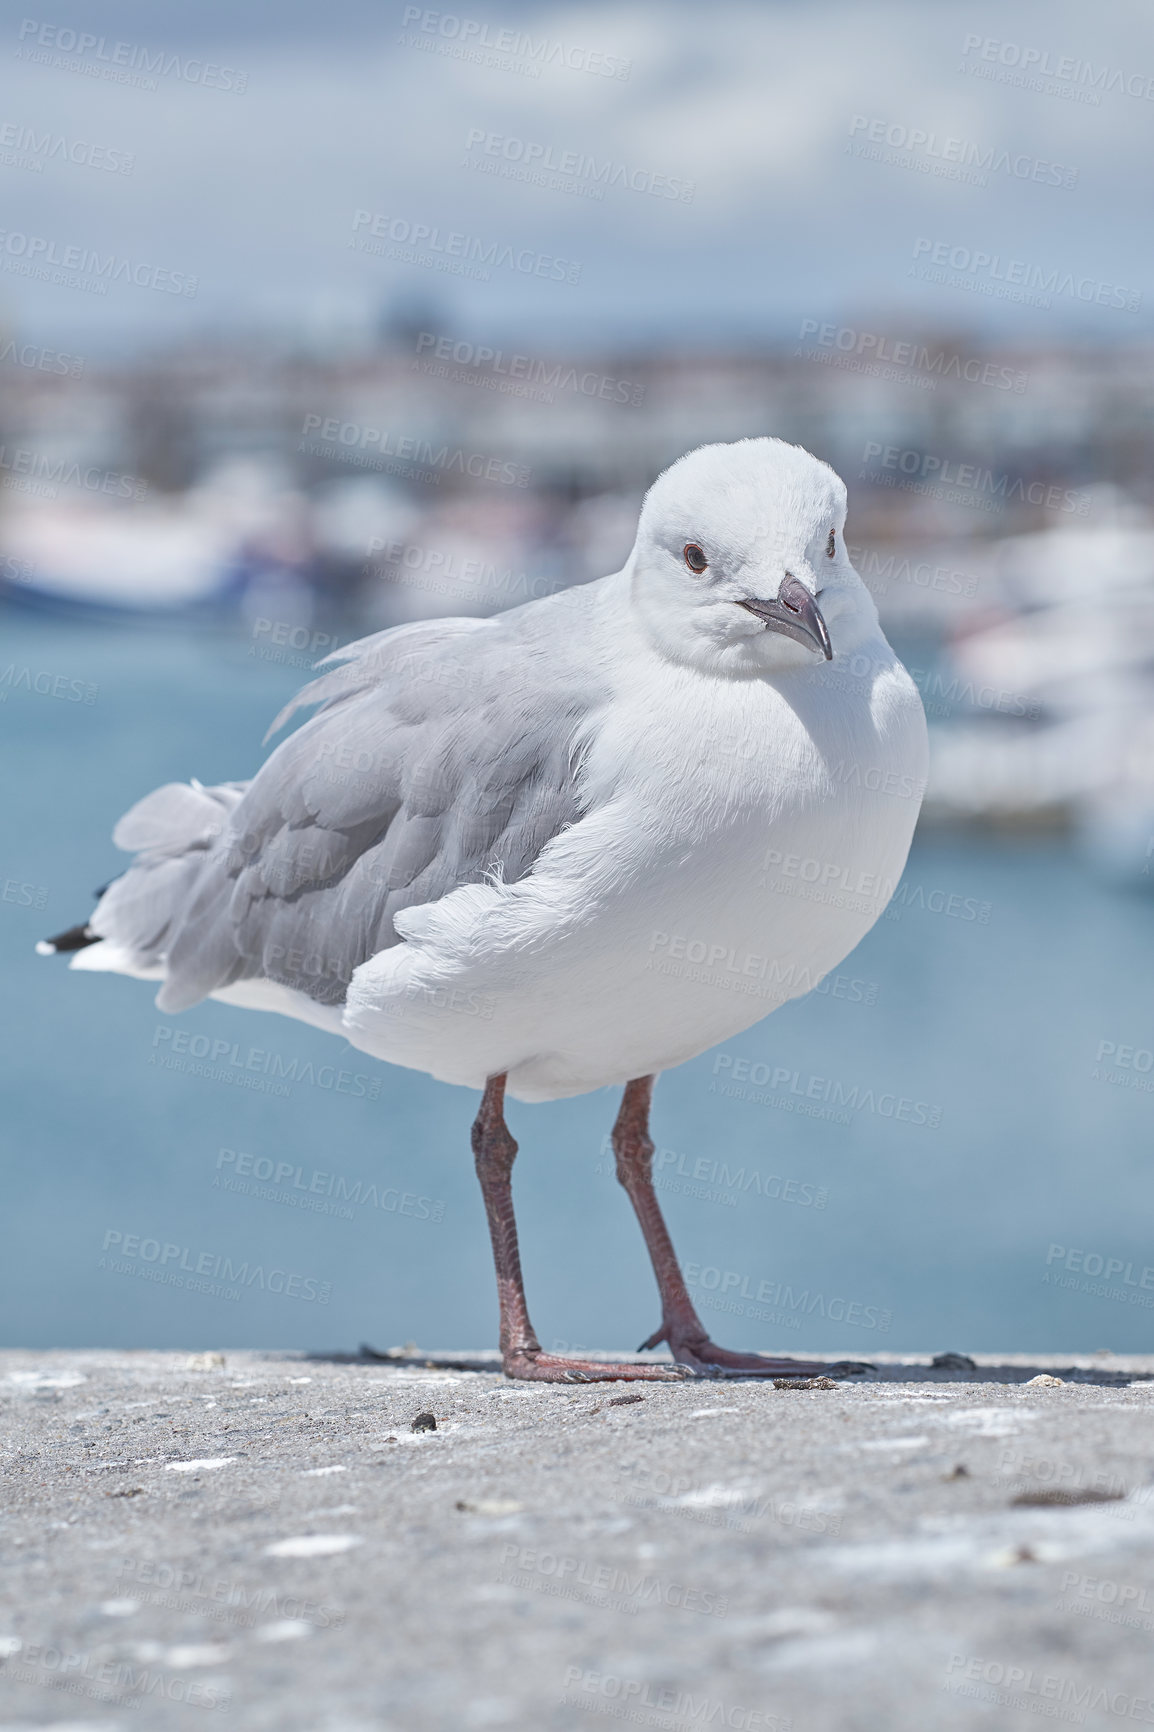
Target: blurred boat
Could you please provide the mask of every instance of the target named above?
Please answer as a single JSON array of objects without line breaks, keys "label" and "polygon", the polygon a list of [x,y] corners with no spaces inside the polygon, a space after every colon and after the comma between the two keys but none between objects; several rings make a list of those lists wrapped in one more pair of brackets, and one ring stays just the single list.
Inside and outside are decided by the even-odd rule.
[{"label": "blurred boat", "polygon": [[174,611],[205,601],[225,586],[231,548],[230,538],[217,525],[192,517],[183,506],[124,509],[89,499],[50,504],[34,503],[12,507],[6,514],[3,534],[5,598],[34,606],[71,612],[99,610]]},{"label": "blurred boat", "polygon": [[0,526],[0,580],[5,598],[38,608],[68,612],[175,613],[271,586],[275,590],[308,589],[306,570],[311,552],[306,503],[274,465],[248,459],[220,464],[197,486],[179,495],[124,499],[63,490],[53,499],[9,492]]},{"label": "blurred boat", "polygon": [[1154,533],[1141,510],[1109,488],[1096,494],[1093,526],[1081,523],[1008,539],[995,546],[993,563],[999,607],[996,619],[954,640],[948,666],[984,703],[984,713],[946,721],[935,727],[928,811],[939,818],[1021,824],[1062,823],[1072,830],[1098,868],[1120,882],[1154,883]]}]

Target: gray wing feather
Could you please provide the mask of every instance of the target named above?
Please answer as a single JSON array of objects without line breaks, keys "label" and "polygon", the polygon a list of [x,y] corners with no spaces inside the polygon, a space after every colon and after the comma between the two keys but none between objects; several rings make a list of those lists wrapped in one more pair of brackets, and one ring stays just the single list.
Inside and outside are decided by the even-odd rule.
[{"label": "gray wing feather", "polygon": [[[441,622],[380,633],[337,653],[343,660],[303,689],[273,725],[280,726],[300,706],[319,705],[317,713],[280,745],[229,807],[225,826],[212,835],[211,814],[165,789],[149,830],[129,813],[117,831],[128,841],[146,835],[151,848],[118,883],[140,891],[132,927],[166,963],[166,980],[157,1003],[173,1013],[238,980],[265,978],[291,986],[326,1004],[342,1003],[355,968],[396,941],[395,914],[495,874],[512,883],[530,872],[546,843],[583,815],[578,771],[582,739],[605,694],[588,669],[566,668],[564,655],[539,656],[535,639],[550,628],[535,605],[492,620]],[[163,828],[170,815],[183,846]],[[174,871],[161,882],[154,875],[166,865]],[[158,895],[145,894],[150,874]]]},{"label": "gray wing feather", "polygon": [[138,852],[132,867],[107,888],[90,923],[94,931],[113,940],[131,954],[139,965],[148,966],[166,951],[178,913],[188,903],[205,864],[227,830],[232,815],[242,800],[246,785],[238,782],[207,789],[195,784],[167,784],[149,794],[120,819],[113,833],[117,847]]}]

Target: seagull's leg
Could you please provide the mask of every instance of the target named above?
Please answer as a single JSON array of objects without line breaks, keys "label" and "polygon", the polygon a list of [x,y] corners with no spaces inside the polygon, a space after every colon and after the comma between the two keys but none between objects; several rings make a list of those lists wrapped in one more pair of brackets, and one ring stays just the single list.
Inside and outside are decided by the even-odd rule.
[{"label": "seagull's leg", "polygon": [[518,1147],[504,1120],[503,1110],[506,1075],[500,1074],[489,1079],[472,1132],[472,1144],[489,1223],[497,1277],[500,1312],[500,1347],[505,1375],[520,1379],[566,1382],[629,1380],[668,1380],[686,1375],[678,1368],[642,1363],[604,1363],[556,1357],[543,1352],[532,1326],[525,1298],[511,1188],[511,1171]]},{"label": "seagull's leg", "polygon": [[641,1346],[644,1351],[667,1341],[675,1360],[707,1376],[735,1375],[845,1375],[867,1367],[849,1362],[830,1363],[779,1358],[727,1350],[712,1343],[692,1304],[652,1182],[653,1142],[647,1130],[654,1078],[649,1076],[628,1082],[612,1135],[618,1178],[630,1197],[644,1235],[656,1277],[662,1306],[662,1326]]}]

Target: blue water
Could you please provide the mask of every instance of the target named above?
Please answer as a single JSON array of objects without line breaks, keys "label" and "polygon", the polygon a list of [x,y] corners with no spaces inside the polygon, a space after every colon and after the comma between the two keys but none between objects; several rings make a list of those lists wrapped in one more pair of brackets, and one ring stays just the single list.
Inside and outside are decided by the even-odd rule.
[{"label": "blue water", "polygon": [[[6,615],[0,664],[4,834],[0,850],[5,1102],[1,1125],[9,1235],[0,1277],[5,1344],[216,1347],[494,1344],[496,1311],[485,1224],[468,1148],[476,1095],[376,1062],[292,1020],[207,1004],[176,1020],[159,1016],[146,983],[74,972],[33,954],[34,939],[85,918],[95,889],[124,864],[108,840],[112,821],[142,793],[165,780],[242,778],[259,763],[262,731],[303,670],[255,660],[228,634],[72,625]],[[1154,1126],[1153,1063],[1154,901],[1105,888],[1060,846],[928,837],[918,840],[895,915],[880,922],[829,985],[659,1082],[654,1127],[669,1219],[715,1337],[734,1346],[843,1350],[858,1357],[889,1348],[1148,1351],[1154,1338]],[[632,1347],[659,1315],[639,1233],[602,1153],[617,1101],[608,1091],[548,1106],[510,1108],[521,1150],[516,1187],[530,1305],[543,1342]],[[222,1176],[253,1186],[282,1162],[279,1195],[328,1202],[328,1215],[222,1186]],[[1126,1070],[1095,1065],[1101,1042],[1136,1049]],[[213,1077],[188,1068],[217,1043]]]}]

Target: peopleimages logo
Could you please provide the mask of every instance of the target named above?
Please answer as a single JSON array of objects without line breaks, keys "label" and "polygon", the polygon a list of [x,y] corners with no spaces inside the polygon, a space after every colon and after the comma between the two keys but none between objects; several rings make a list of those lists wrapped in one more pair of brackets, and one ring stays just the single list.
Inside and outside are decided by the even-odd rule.
[{"label": "peopleimages logo", "polygon": [[[321,454],[343,456],[351,452],[366,452],[413,463],[418,467],[447,474],[455,473],[507,485],[527,487],[531,477],[530,467],[494,456],[472,452],[412,436],[398,434],[393,430],[307,413],[302,428],[302,438],[316,435],[315,443],[301,448]],[[325,445],[344,449],[324,452]]]},{"label": "peopleimages logo", "polygon": [[468,595],[484,600],[496,601],[512,595],[524,600],[557,593],[559,578],[555,575],[536,575],[497,566],[480,558],[462,558],[456,549],[427,548],[401,539],[390,540],[376,536],[369,541],[365,575],[428,593],[456,596]]},{"label": "peopleimages logo", "polygon": [[[25,1643],[19,1636],[0,1637],[0,1657],[6,1682],[21,1682],[87,1697],[101,1705],[135,1710],[146,1696],[152,1705],[158,1700],[226,1712],[232,1700],[228,1689],[177,1673],[167,1672],[141,1660],[110,1659],[107,1643],[92,1650],[72,1650],[45,1643]],[[98,1724],[107,1726],[109,1722],[103,1718]]]},{"label": "peopleimages logo", "polygon": [[644,385],[552,361],[474,343],[446,335],[423,331],[417,334],[416,352],[419,357],[431,350],[431,359],[452,364],[454,370],[431,368],[430,359],[414,362],[413,366],[460,382],[483,383],[485,387],[523,395],[537,385],[542,388],[536,400],[553,402],[553,391],[567,390],[600,400],[639,406],[645,394]]},{"label": "peopleimages logo", "polygon": [[267,1585],[255,1587],[239,1579],[211,1576],[185,1564],[161,1559],[126,1557],[118,1560],[118,1575],[125,1586],[131,1584],[135,1597],[170,1610],[189,1612],[251,1628],[261,1619],[296,1620],[322,1628],[338,1628],[344,1624],[346,1614],[340,1608]]},{"label": "peopleimages logo", "polygon": [[1060,1590],[1065,1598],[1058,1600],[1056,1608],[1080,1615],[1148,1630],[1154,1629],[1154,1602],[1147,1587],[1139,1584],[1119,1582],[1110,1578],[1099,1578],[1074,1571],[1065,1571]]},{"label": "peopleimages logo", "polygon": [[[1048,49],[969,33],[964,39],[962,71],[987,76],[1003,71],[1017,75],[1007,81],[1020,83],[1031,88],[1040,87],[1043,79],[1051,79],[1062,94],[1081,97],[1098,104],[1102,92],[1121,94],[1140,100],[1154,100],[1154,77],[1105,64],[1097,65],[1074,56],[1057,57]],[[990,67],[990,72],[984,71],[983,62]]]},{"label": "peopleimages logo", "polygon": [[1154,1266],[1142,1266],[1140,1275],[1134,1276],[1135,1265],[1133,1261],[1051,1243],[1047,1251],[1046,1262],[1047,1266],[1059,1261],[1065,1270],[1094,1277],[1101,1276],[1107,1282],[1117,1278],[1132,1288],[1154,1289]]},{"label": "peopleimages logo", "polygon": [[1034,505],[1086,516],[1091,502],[1087,493],[1002,472],[998,474],[975,463],[960,463],[950,458],[931,452],[868,440],[863,448],[862,461],[871,467],[860,472],[859,479],[893,485],[887,474],[877,475],[875,469],[891,472],[902,486],[909,486],[911,490],[932,493],[948,488],[973,495],[984,504],[999,505],[1004,502]]},{"label": "peopleimages logo", "polygon": [[[306,1082],[321,1088],[372,1100],[379,1097],[381,1078],[351,1072],[326,1064],[314,1066],[311,1060],[285,1060],[276,1052],[255,1048],[241,1049],[238,1044],[219,1037],[215,1039],[159,1024],[154,1032],[152,1043],[154,1050],[148,1062],[194,1074],[208,1075],[216,1080],[234,1080],[248,1076],[249,1086],[260,1088],[260,1079],[271,1078],[285,1083]],[[208,1061],[189,1064],[188,1060]],[[287,1094],[287,1087],[277,1091]]]},{"label": "peopleimages logo", "polygon": [[975,575],[954,570],[947,566],[933,566],[927,561],[914,561],[892,552],[884,553],[858,545],[847,544],[846,551],[858,574],[877,596],[886,596],[890,582],[903,582],[922,589],[970,598],[977,594],[979,583]]},{"label": "peopleimages logo", "polygon": [[95,704],[99,689],[95,684],[44,670],[33,671],[30,667],[18,668],[14,662],[0,669],[0,702],[6,701],[10,691],[23,690],[69,702]]},{"label": "peopleimages logo", "polygon": [[572,183],[591,197],[601,199],[607,187],[616,187],[665,199],[693,202],[695,183],[608,158],[603,161],[574,149],[556,149],[552,144],[474,128],[467,135],[463,166],[499,174],[504,169],[543,184]]},{"label": "peopleimages logo", "polygon": [[146,1236],[110,1229],[104,1233],[99,1267],[118,1273],[141,1275],[160,1284],[231,1299],[239,1298],[241,1289],[254,1289],[305,1301],[327,1304],[331,1296],[331,1283],[302,1274],[233,1259],[225,1254],[203,1251]]},{"label": "peopleimages logo", "polygon": [[562,1704],[578,1706],[592,1713],[659,1727],[691,1725],[707,1728],[724,1727],[736,1732],[791,1732],[792,1719],[767,1710],[746,1707],[626,1675],[604,1674],[572,1665],[567,1669]]},{"label": "peopleimages logo", "polygon": [[[404,262],[434,264],[439,268],[487,281],[489,268],[506,268],[517,273],[575,285],[581,280],[582,264],[456,231],[444,231],[438,226],[360,209],[353,212],[351,248]],[[393,243],[386,252],[383,242]]]},{"label": "peopleimages logo", "polygon": [[1027,1710],[1076,1724],[1084,1723],[1087,1710],[1093,1713],[1110,1713],[1120,1718],[1154,1725],[1154,1700],[1132,1696],[1111,1686],[1085,1682],[1067,1675],[1040,1672],[1030,1666],[979,1656],[951,1654],[943,1687],[950,1692],[1021,1711]]},{"label": "peopleimages logo", "polygon": [[24,18],[19,27],[17,57],[38,64],[61,66],[93,76],[156,90],[156,77],[173,77],[182,82],[240,95],[247,87],[247,73],[209,61],[183,57],[175,52],[111,39],[65,26]]},{"label": "peopleimages logo", "polygon": [[[925,280],[946,282],[951,285],[974,287],[980,292],[1029,301],[1031,296],[1040,297],[1031,303],[1049,307],[1051,295],[1066,296],[1084,303],[1136,313],[1141,308],[1142,291],[1053,267],[1048,267],[949,242],[920,236],[914,243],[912,257],[938,272],[934,276],[918,263],[910,267],[910,274],[924,276]],[[954,273],[947,279],[944,272]]]},{"label": "peopleimages logo", "polygon": [[17,344],[16,340],[9,338],[0,348],[0,364],[4,363],[56,375],[78,378],[83,374],[86,364],[86,358],[27,343]]},{"label": "peopleimages logo", "polygon": [[839,975],[815,976],[812,970],[793,962],[783,967],[777,959],[744,952],[723,943],[689,935],[654,931],[650,936],[648,970],[678,977],[691,979],[761,997],[779,996],[779,1002],[813,991],[872,1005],[877,999],[877,983]]},{"label": "peopleimages logo", "polygon": [[35,490],[53,498],[60,486],[142,501],[148,493],[148,483],[140,477],[115,471],[104,471],[93,465],[84,466],[55,455],[0,443],[0,469],[5,487],[22,490],[25,482],[33,484]]},{"label": "peopleimages logo", "polygon": [[[106,293],[109,283],[122,282],[141,288],[192,298],[198,293],[198,277],[185,273],[172,271],[138,259],[101,253],[95,248],[13,230],[0,230],[0,264],[4,270],[45,280],[62,281],[67,286],[91,284],[98,293]],[[50,270],[62,273],[59,277],[45,277]]]},{"label": "peopleimages logo", "polygon": [[[986,357],[967,356],[914,339],[898,339],[889,335],[807,318],[801,322],[800,339],[814,338],[821,348],[833,352],[827,358],[863,364],[856,369],[879,375],[881,363],[887,367],[886,377],[895,377],[902,368],[926,375],[924,383],[934,389],[938,378],[953,379],[1021,393],[1025,391],[1029,376],[1022,370],[1000,364]],[[819,358],[816,350],[811,350],[808,357],[800,349],[794,353],[805,358]]]},{"label": "peopleimages logo", "polygon": [[[802,1316],[814,1316],[849,1325],[888,1332],[892,1323],[892,1311],[862,1302],[807,1289],[796,1291],[789,1282],[758,1280],[755,1289],[752,1275],[688,1261],[684,1265],[685,1281],[690,1288],[699,1290],[699,1302],[713,1309],[739,1315],[758,1316],[757,1306],[767,1305],[795,1313],[788,1326],[796,1327]],[[754,1310],[739,1304],[737,1300],[751,1301]],[[715,1299],[701,1298],[701,1294],[719,1296]]]},{"label": "peopleimages logo", "polygon": [[644,1607],[663,1606],[709,1616],[724,1617],[728,1609],[728,1597],[646,1573],[643,1568],[634,1576],[618,1565],[596,1563],[583,1557],[539,1550],[510,1542],[502,1547],[501,1568],[511,1574],[499,1574],[497,1579],[515,1586],[538,1588],[564,1598],[592,1598],[592,1602],[632,1613]]},{"label": "peopleimages logo", "polygon": [[[657,1188],[694,1196],[699,1199],[736,1204],[740,1194],[752,1191],[755,1195],[807,1207],[826,1208],[829,1188],[774,1174],[765,1174],[756,1169],[730,1166],[726,1160],[703,1157],[690,1157],[671,1149],[657,1149],[654,1161],[654,1183]],[[611,1135],[605,1134],[601,1147],[602,1160],[595,1169],[598,1173],[615,1173]],[[690,1181],[687,1185],[677,1184],[678,1178]],[[705,1185],[718,1187],[711,1191],[703,1190]]]},{"label": "peopleimages logo", "polygon": [[[306,1170],[303,1165],[221,1147],[216,1160],[217,1177],[213,1181],[213,1186],[322,1213],[336,1214],[346,1219],[353,1219],[352,1208],[339,1205],[365,1206],[411,1218],[440,1222],[444,1215],[445,1201],[358,1179],[351,1181],[343,1175],[317,1169]],[[222,1168],[231,1169],[222,1176]]]},{"label": "peopleimages logo", "polygon": [[64,162],[105,172],[131,174],[136,166],[134,153],[47,131],[38,133],[32,125],[13,121],[0,122],[0,152],[6,153],[1,159],[9,166],[27,167],[41,173],[46,161]]},{"label": "peopleimages logo", "polygon": [[847,153],[871,155],[873,159],[951,178],[969,179],[973,185],[986,186],[988,173],[1003,173],[1017,179],[1066,188],[1075,186],[1080,170],[1024,153],[1014,153],[960,137],[942,136],[935,131],[856,114],[850,124]]},{"label": "peopleimages logo", "polygon": [[[483,65],[539,77],[545,66],[622,80],[628,80],[633,62],[626,58],[545,37],[535,39],[527,32],[506,27],[494,28],[487,21],[444,13],[413,4],[404,8],[402,23],[405,29],[399,39],[400,44],[445,53]],[[403,33],[416,25],[416,32]]]},{"label": "peopleimages logo", "polygon": [[765,1104],[777,1104],[770,1099],[775,1092],[784,1091],[783,1099],[791,1095],[848,1112],[870,1113],[899,1122],[934,1128],[941,1124],[942,1106],[857,1084],[849,1085],[835,1079],[802,1073],[787,1066],[773,1066],[723,1052],[716,1055],[712,1074],[725,1080],[711,1082],[710,1092],[730,1093],[729,1084],[751,1083],[755,1089],[769,1089]]}]

